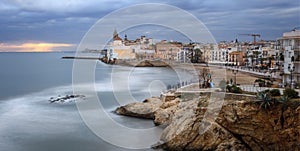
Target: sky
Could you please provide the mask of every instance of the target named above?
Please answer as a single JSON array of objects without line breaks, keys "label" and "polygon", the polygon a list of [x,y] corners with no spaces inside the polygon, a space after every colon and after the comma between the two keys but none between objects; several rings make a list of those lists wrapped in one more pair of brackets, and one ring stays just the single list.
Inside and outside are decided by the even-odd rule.
[{"label": "sky", "polygon": [[[261,39],[268,40],[274,40],[282,35],[283,32],[291,31],[294,28],[300,26],[300,0],[250,0],[246,1],[240,0],[171,0],[164,1],[152,0],[63,0],[58,1],[50,0],[0,0],[0,51],[19,51],[23,52],[34,51],[74,51],[84,36],[95,23],[100,19],[119,9],[138,4],[149,3],[161,3],[175,6],[193,15],[205,25],[217,41],[231,41],[237,38],[243,41],[251,41],[252,37],[238,35],[240,34],[257,33],[261,34]],[[166,32],[161,32],[163,28],[157,31],[157,27],[144,26],[119,33],[121,37],[126,33],[130,39],[135,39],[143,35],[156,39],[163,39],[180,41],[182,39],[181,35],[173,31],[163,30]],[[111,24],[111,34],[116,26]],[[140,14],[144,14],[141,9]],[[152,15],[160,15],[158,13]]]}]

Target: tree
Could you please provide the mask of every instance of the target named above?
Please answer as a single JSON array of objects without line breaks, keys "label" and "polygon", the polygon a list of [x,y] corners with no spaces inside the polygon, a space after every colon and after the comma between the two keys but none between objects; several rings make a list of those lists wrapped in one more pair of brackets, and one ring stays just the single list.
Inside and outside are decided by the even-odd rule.
[{"label": "tree", "polygon": [[281,112],[280,121],[281,125],[281,128],[285,127],[284,126],[285,119],[284,118],[284,114],[283,114],[287,107],[287,102],[291,99],[287,96],[282,96],[278,99],[280,100],[276,100],[280,103],[282,103]]},{"label": "tree", "polygon": [[197,48],[193,50],[191,56],[191,62],[194,63],[201,63],[202,59],[201,61],[202,55],[202,53],[200,49],[198,48]]},{"label": "tree", "polygon": [[199,72],[199,88],[207,88],[208,86],[208,81],[210,77],[210,73],[211,74],[209,69],[207,68],[202,68]]}]

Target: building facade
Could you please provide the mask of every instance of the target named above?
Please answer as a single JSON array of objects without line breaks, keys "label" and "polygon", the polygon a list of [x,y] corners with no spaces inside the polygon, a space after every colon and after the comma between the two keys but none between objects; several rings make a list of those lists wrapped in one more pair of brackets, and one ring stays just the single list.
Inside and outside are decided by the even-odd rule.
[{"label": "building facade", "polygon": [[299,83],[300,81],[300,30],[293,29],[292,31],[283,33],[283,35],[282,37],[278,39],[278,45],[277,49],[284,55],[283,69],[283,73],[282,80],[284,84],[290,85],[294,83]]},{"label": "building facade", "polygon": [[157,43],[156,44],[156,48],[155,50],[156,54],[156,58],[158,58],[164,60],[177,60],[178,58],[178,54],[182,49],[182,43],[176,42],[169,42],[165,40],[162,41]]}]

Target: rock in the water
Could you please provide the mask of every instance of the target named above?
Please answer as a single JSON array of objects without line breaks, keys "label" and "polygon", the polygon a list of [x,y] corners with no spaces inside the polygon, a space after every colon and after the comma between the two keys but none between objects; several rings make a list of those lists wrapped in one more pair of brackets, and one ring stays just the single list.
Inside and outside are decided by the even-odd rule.
[{"label": "rock in the water", "polygon": [[62,103],[70,101],[75,101],[75,99],[77,99],[81,98],[82,99],[86,97],[83,95],[79,95],[71,94],[73,95],[68,95],[61,97],[59,94],[58,97],[54,98],[55,97],[51,97],[48,101],[51,103],[58,102],[58,103]]},{"label": "rock in the water", "polygon": [[143,118],[154,119],[154,114],[156,110],[158,110],[163,103],[159,98],[151,98],[147,99],[143,102],[138,102],[127,104],[129,105],[122,106],[116,109],[115,112],[116,113],[120,115],[124,115],[136,117]]}]

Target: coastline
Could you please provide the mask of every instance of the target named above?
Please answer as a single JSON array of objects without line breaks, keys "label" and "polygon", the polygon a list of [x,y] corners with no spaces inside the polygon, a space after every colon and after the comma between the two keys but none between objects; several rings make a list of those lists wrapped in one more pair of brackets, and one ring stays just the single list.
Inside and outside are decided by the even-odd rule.
[{"label": "coastline", "polygon": [[[141,118],[152,119],[155,125],[165,127],[157,144],[153,144],[152,148],[156,149],[173,150],[287,150],[299,150],[300,148],[300,117],[300,99],[292,100],[298,103],[292,103],[283,109],[283,104],[275,104],[271,110],[265,110],[260,108],[256,96],[251,95],[217,92],[220,90],[212,89],[208,89],[207,91],[181,92],[173,90],[164,93],[159,97],[155,97],[146,99],[142,102],[131,103],[124,106],[118,107],[115,111],[116,114]],[[220,93],[224,94],[224,103],[219,113],[212,113],[217,115],[216,119],[205,118],[206,111],[212,111],[217,110],[216,105],[208,106],[209,102],[213,104],[218,102],[212,96]],[[211,126],[201,135],[199,132],[203,118],[205,123]]]}]

